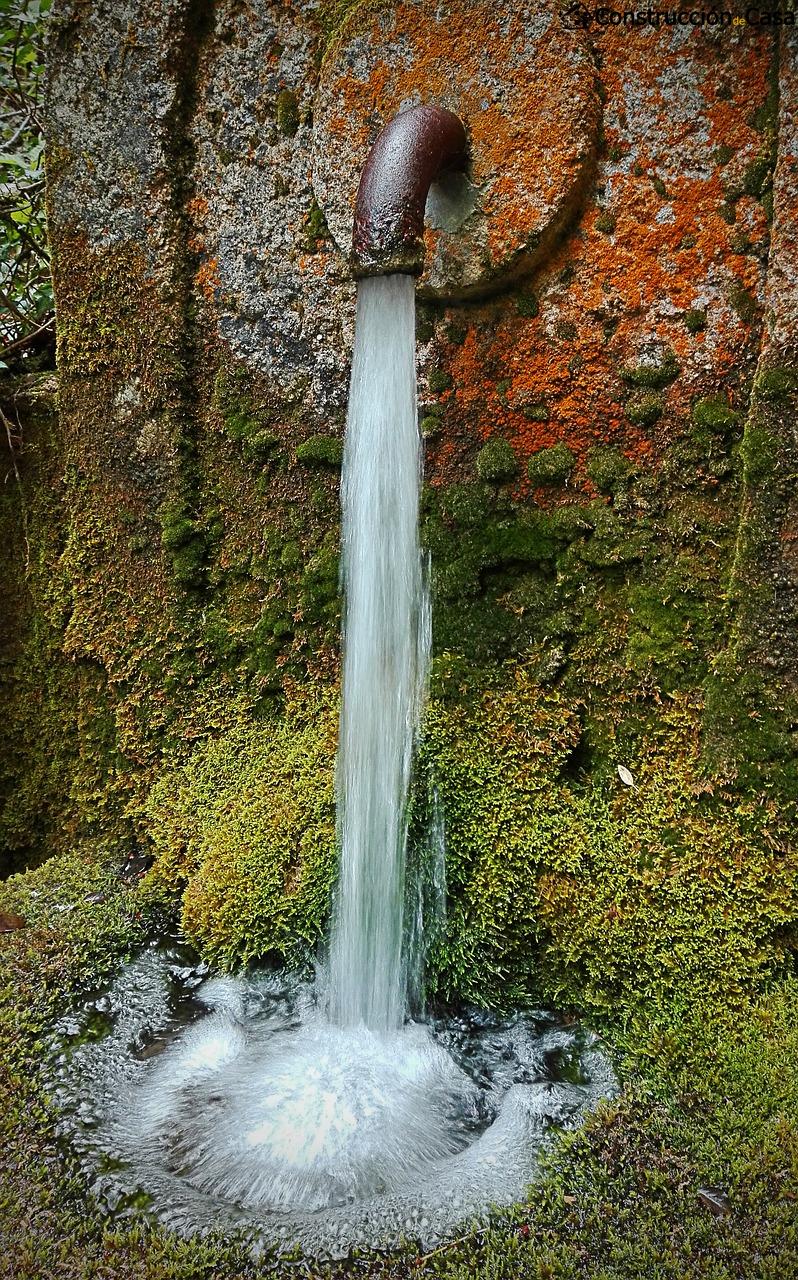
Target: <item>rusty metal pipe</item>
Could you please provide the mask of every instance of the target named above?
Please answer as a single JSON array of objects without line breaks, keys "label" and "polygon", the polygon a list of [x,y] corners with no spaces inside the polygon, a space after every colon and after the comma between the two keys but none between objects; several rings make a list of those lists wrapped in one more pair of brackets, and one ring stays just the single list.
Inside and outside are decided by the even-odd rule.
[{"label": "rusty metal pipe", "polygon": [[421,274],[424,262],[424,213],[429,187],[444,170],[463,169],[467,162],[467,138],[463,124],[455,114],[440,106],[422,105],[399,113],[381,131],[365,163],[356,199],[352,255],[353,274],[357,277],[394,273]]}]

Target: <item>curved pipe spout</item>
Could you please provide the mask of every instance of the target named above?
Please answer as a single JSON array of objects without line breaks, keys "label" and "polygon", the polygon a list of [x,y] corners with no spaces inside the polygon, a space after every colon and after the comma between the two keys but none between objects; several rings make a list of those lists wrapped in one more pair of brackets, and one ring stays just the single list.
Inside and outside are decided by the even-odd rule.
[{"label": "curved pipe spout", "polygon": [[447,109],[433,105],[423,105],[399,113],[383,129],[370,152],[362,173],[356,201],[353,237],[352,266],[355,277],[396,273],[421,274],[424,262],[423,226],[426,200],[431,183],[446,169],[464,169],[467,159],[467,138],[461,120]]}]

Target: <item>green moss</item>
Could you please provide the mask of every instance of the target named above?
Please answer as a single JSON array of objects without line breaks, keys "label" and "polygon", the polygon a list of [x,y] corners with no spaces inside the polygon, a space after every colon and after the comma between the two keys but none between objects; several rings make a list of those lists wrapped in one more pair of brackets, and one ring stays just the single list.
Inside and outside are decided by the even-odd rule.
[{"label": "green moss", "polygon": [[528,421],[545,422],[549,420],[550,416],[550,412],[546,403],[542,401],[537,401],[539,402],[524,404],[521,410],[522,414]]},{"label": "green moss", "polygon": [[305,626],[312,631],[316,628],[327,630],[337,638],[339,627],[340,604],[339,597],[339,548],[337,534],[328,534],[307,561],[300,585],[299,601]]},{"label": "green moss", "polygon": [[712,153],[712,161],[719,167],[725,167],[733,158],[736,153],[736,149],[728,145],[724,144],[715,149]]},{"label": "green moss", "polygon": [[734,200],[730,199],[726,199],[718,208],[719,217],[729,225],[734,225],[736,222],[736,204]]},{"label": "green moss", "polygon": [[[728,1008],[745,1001],[755,980],[763,981],[785,953],[784,930],[798,919],[798,882],[793,858],[774,866],[764,835],[776,811],[764,815],[753,798],[738,811],[701,790],[696,708],[681,698],[661,715],[657,735],[617,762],[633,769],[637,790],[623,789],[613,769],[583,788],[562,781],[562,767],[580,740],[580,724],[558,694],[541,690],[517,669],[509,686],[486,694],[467,707],[431,707],[423,748],[446,814],[450,917],[435,963],[444,991],[464,991],[479,1002],[542,995],[558,1004],[582,1003],[611,1015],[621,1006],[648,1018],[690,1004]],[[539,958],[536,968],[527,959],[534,950]]]},{"label": "green moss", "polygon": [[740,414],[731,408],[725,398],[711,397],[695,401],[692,408],[692,420],[695,425],[712,433],[723,435],[734,429],[740,421]]},{"label": "green moss", "polygon": [[652,186],[657,195],[664,199],[668,196],[666,185],[663,180],[657,176],[651,176],[651,182]]},{"label": "green moss", "polygon": [[740,450],[745,469],[746,483],[757,485],[773,477],[778,461],[778,440],[766,426],[749,421],[745,430]]},{"label": "green moss", "polygon": [[679,376],[680,368],[672,352],[666,351],[657,362],[647,362],[632,366],[623,367],[620,371],[622,379],[634,386],[655,389],[659,389],[673,382]]},{"label": "green moss", "polygon": [[595,221],[595,229],[605,235],[612,235],[615,231],[617,223],[615,215],[608,210],[602,210],[598,215]]},{"label": "green moss", "polygon": [[301,462],[311,466],[321,466],[333,468],[340,468],[343,456],[343,442],[339,437],[319,436],[311,437],[299,445],[296,450],[297,459]]},{"label": "green moss", "polygon": [[760,198],[772,174],[772,158],[768,155],[758,155],[747,166],[743,178],[743,190],[745,194],[755,198]]},{"label": "green moss", "polygon": [[442,419],[439,415],[427,414],[421,420],[419,426],[420,432],[424,440],[433,439],[441,434],[443,427]]},{"label": "green moss", "polygon": [[454,840],[447,854],[447,882],[451,908],[445,934],[431,963],[444,992],[458,991],[482,1004],[486,997],[486,980],[493,998],[507,999],[507,989],[525,986],[523,955],[528,954],[536,934],[534,878],[529,874],[532,852],[530,819],[561,762],[578,738],[578,723],[557,694],[544,695],[519,672],[517,685],[501,692],[487,693],[470,707],[432,705],[426,718],[422,766],[434,779],[446,812],[447,838]]},{"label": "green moss", "polygon": [[319,205],[314,199],[303,220],[303,231],[302,246],[305,252],[311,254],[319,252],[330,235],[325,216]]},{"label": "green moss", "polygon": [[248,371],[240,367],[220,369],[215,378],[212,401],[212,406],[221,419],[226,435],[240,444],[242,456],[249,462],[262,462],[273,454],[279,443],[279,437],[267,426],[268,414],[265,406],[258,405],[254,399],[251,376]]},{"label": "green moss", "polygon": [[659,575],[655,583],[645,582],[631,586],[628,596],[630,616],[625,655],[629,669],[640,677],[655,679],[658,687],[667,692],[695,687],[703,681],[707,668],[706,655],[712,643],[715,623],[712,606],[707,597],[705,573],[693,557],[684,555],[675,566]]},{"label": "green moss", "polygon": [[541,449],[534,453],[529,460],[527,469],[529,478],[534,484],[562,484],[568,479],[575,465],[576,460],[572,451],[563,443],[559,443],[553,446]]},{"label": "green moss", "polygon": [[532,290],[527,290],[517,296],[516,301],[516,310],[518,315],[528,318],[534,318],[538,316],[540,309],[539,300],[536,294]]},{"label": "green moss", "polygon": [[159,514],[161,526],[161,542],[169,557],[175,581],[185,587],[199,588],[204,584],[208,558],[207,538],[203,526],[187,512],[182,502],[178,501],[163,505]]},{"label": "green moss", "polygon": [[468,325],[450,321],[445,328],[445,336],[447,340],[454,345],[458,346],[462,346],[465,342],[468,335]]},{"label": "green moss", "polygon": [[631,399],[625,405],[625,413],[628,419],[636,425],[647,428],[653,425],[662,417],[664,406],[660,397],[653,395],[642,395]]},{"label": "green moss", "polygon": [[369,0],[321,0],[315,15],[321,34],[321,44],[319,61],[335,41],[336,37],[350,15],[360,8],[364,8],[369,4]]},{"label": "green moss", "polygon": [[451,374],[442,369],[435,369],[429,374],[428,383],[431,392],[435,394],[440,394],[452,388],[454,384]]},{"label": "green moss", "polygon": [[[749,565],[743,561],[741,578],[731,584],[736,600],[745,595],[740,605],[741,629],[734,641],[713,665],[713,678],[707,683],[707,696],[705,754],[707,767],[734,778],[738,788],[766,793],[790,812],[798,789],[798,770],[792,726],[798,719],[798,701],[766,665],[763,670],[759,653],[751,653],[757,610],[762,607],[760,582],[748,579]],[[769,606],[771,597],[766,593],[764,608]],[[749,531],[744,529],[744,536],[750,537]]]},{"label": "green moss", "polygon": [[749,118],[748,123],[759,132],[765,134],[767,139],[771,140],[775,137],[778,121],[779,93],[778,64],[778,57],[774,55],[771,61],[768,78],[768,92],[764,101],[752,113]]},{"label": "green moss", "polygon": [[429,308],[425,308],[422,304],[418,304],[416,310],[416,338],[419,343],[425,344],[431,341],[435,333],[435,317],[433,311]]},{"label": "green moss", "polygon": [[768,402],[786,402],[798,388],[798,372],[791,369],[780,367],[771,367],[758,373],[754,383],[754,395]]},{"label": "green moss", "polygon": [[445,488],[439,495],[441,512],[445,519],[462,529],[473,528],[483,525],[490,513],[490,506],[484,486],[480,484],[453,484]]},{"label": "green moss", "polygon": [[496,438],[488,442],[478,453],[475,464],[477,473],[480,479],[492,483],[501,483],[511,479],[518,474],[518,465],[515,455],[509,442],[503,439]]},{"label": "green moss", "polygon": [[633,467],[620,451],[612,446],[597,446],[588,452],[586,462],[586,471],[596,488],[603,492],[612,492],[627,481],[633,472]]},{"label": "green moss", "polygon": [[283,89],[277,94],[276,105],[276,117],[278,129],[285,137],[293,137],[298,130],[300,121],[297,95],[289,89]]},{"label": "green moss", "polygon": [[555,336],[564,341],[571,342],[576,338],[577,330],[576,326],[573,322],[565,320],[559,320],[555,322],[554,329]]},{"label": "green moss", "polygon": [[229,968],[274,955],[293,960],[305,959],[320,935],[326,917],[335,859],[335,833],[333,776],[337,723],[335,699],[330,696],[321,701],[302,699],[289,706],[286,716],[278,722],[244,725],[198,748],[183,769],[165,776],[155,788],[144,812],[155,861],[148,883],[171,893],[184,885],[182,920],[187,936],[215,963]]},{"label": "green moss", "polygon": [[689,309],[684,314],[684,322],[686,327],[691,334],[695,334],[704,330],[707,328],[707,314],[706,310],[696,309]]},{"label": "green moss", "polygon": [[730,305],[743,323],[750,324],[758,317],[759,309],[757,301],[747,288],[742,283],[738,282],[729,288],[727,295]]}]

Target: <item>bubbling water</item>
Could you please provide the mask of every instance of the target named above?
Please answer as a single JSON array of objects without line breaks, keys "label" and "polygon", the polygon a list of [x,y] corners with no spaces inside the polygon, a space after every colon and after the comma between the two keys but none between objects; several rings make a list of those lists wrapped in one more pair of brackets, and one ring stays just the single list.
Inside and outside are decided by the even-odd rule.
[{"label": "bubbling water", "polygon": [[93,1190],[112,1214],[133,1214],[145,1200],[161,1222],[187,1235],[220,1227],[244,1229],[256,1253],[265,1246],[301,1247],[310,1254],[340,1256],[354,1246],[390,1247],[409,1235],[427,1247],[494,1206],[518,1199],[534,1175],[537,1156],[550,1128],[574,1126],[598,1097],[612,1090],[612,1074],[593,1037],[540,1011],[501,1020],[477,1013],[383,1032],[330,1025],[317,988],[272,973],[210,980],[173,952],[150,949],[126,968],[112,989],[63,1021],[57,1031],[54,1092],[64,1114],[63,1126],[93,1177]]}]

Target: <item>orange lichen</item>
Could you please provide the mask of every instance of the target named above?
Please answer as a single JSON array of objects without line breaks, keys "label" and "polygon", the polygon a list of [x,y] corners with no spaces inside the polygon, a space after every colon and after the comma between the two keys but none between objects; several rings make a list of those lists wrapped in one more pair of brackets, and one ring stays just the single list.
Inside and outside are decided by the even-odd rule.
[{"label": "orange lichen", "polygon": [[202,262],[195,276],[196,284],[207,300],[213,301],[216,291],[222,286],[218,276],[218,265],[216,257],[211,257]]},{"label": "orange lichen", "polygon": [[[480,189],[480,204],[485,216],[487,260],[495,269],[521,251],[559,215],[579,180],[597,128],[598,109],[593,69],[580,34],[560,28],[556,11],[549,12],[550,31],[530,37],[527,20],[519,13],[504,13],[497,23],[495,7],[481,0],[437,11],[409,2],[356,12],[352,19],[372,56],[366,80],[353,76],[347,58],[328,71],[324,92],[331,106],[324,114],[324,127],[330,140],[344,144],[346,155],[360,162],[346,170],[345,183],[355,188],[360,166],[377,129],[402,107],[418,101],[439,101],[462,115],[472,140],[472,179]],[[427,232],[431,259],[437,249],[448,245],[437,231]],[[495,69],[504,68],[503,84],[496,86]],[[354,25],[342,35],[342,46],[353,36]]]},{"label": "orange lichen", "polygon": [[[741,191],[745,166],[761,152],[763,141],[751,113],[766,100],[773,45],[769,35],[746,32],[746,58],[735,58],[728,98],[718,98],[717,46],[699,32],[691,33],[689,59],[696,94],[700,94],[700,118],[674,109],[685,48],[673,49],[667,32],[602,35],[602,77],[607,99],[606,152],[597,170],[597,204],[589,200],[576,227],[530,283],[540,301],[538,315],[519,315],[507,300],[470,309],[467,339],[460,346],[434,347],[429,358],[451,371],[456,391],[446,410],[446,441],[429,445],[429,471],[435,484],[457,479],[483,441],[497,435],[510,440],[522,469],[514,493],[525,493],[525,460],[539,449],[564,441],[583,464],[586,451],[598,443],[613,443],[633,462],[654,467],[689,421],[691,405],[701,388],[726,383],[734,406],[743,407],[759,339],[769,227],[763,205]],[[655,390],[663,409],[660,419],[647,427],[629,421],[624,407],[635,391],[624,371],[657,361],[657,352],[666,353],[679,372]],[[635,121],[626,117],[624,105],[636,95],[647,120],[638,142]],[[707,327],[693,333],[684,317],[698,307],[707,312]],[[716,147],[734,148],[734,160],[721,167],[712,157]],[[724,202],[733,190],[737,224],[730,225]],[[602,208],[613,216],[597,228]]]}]

